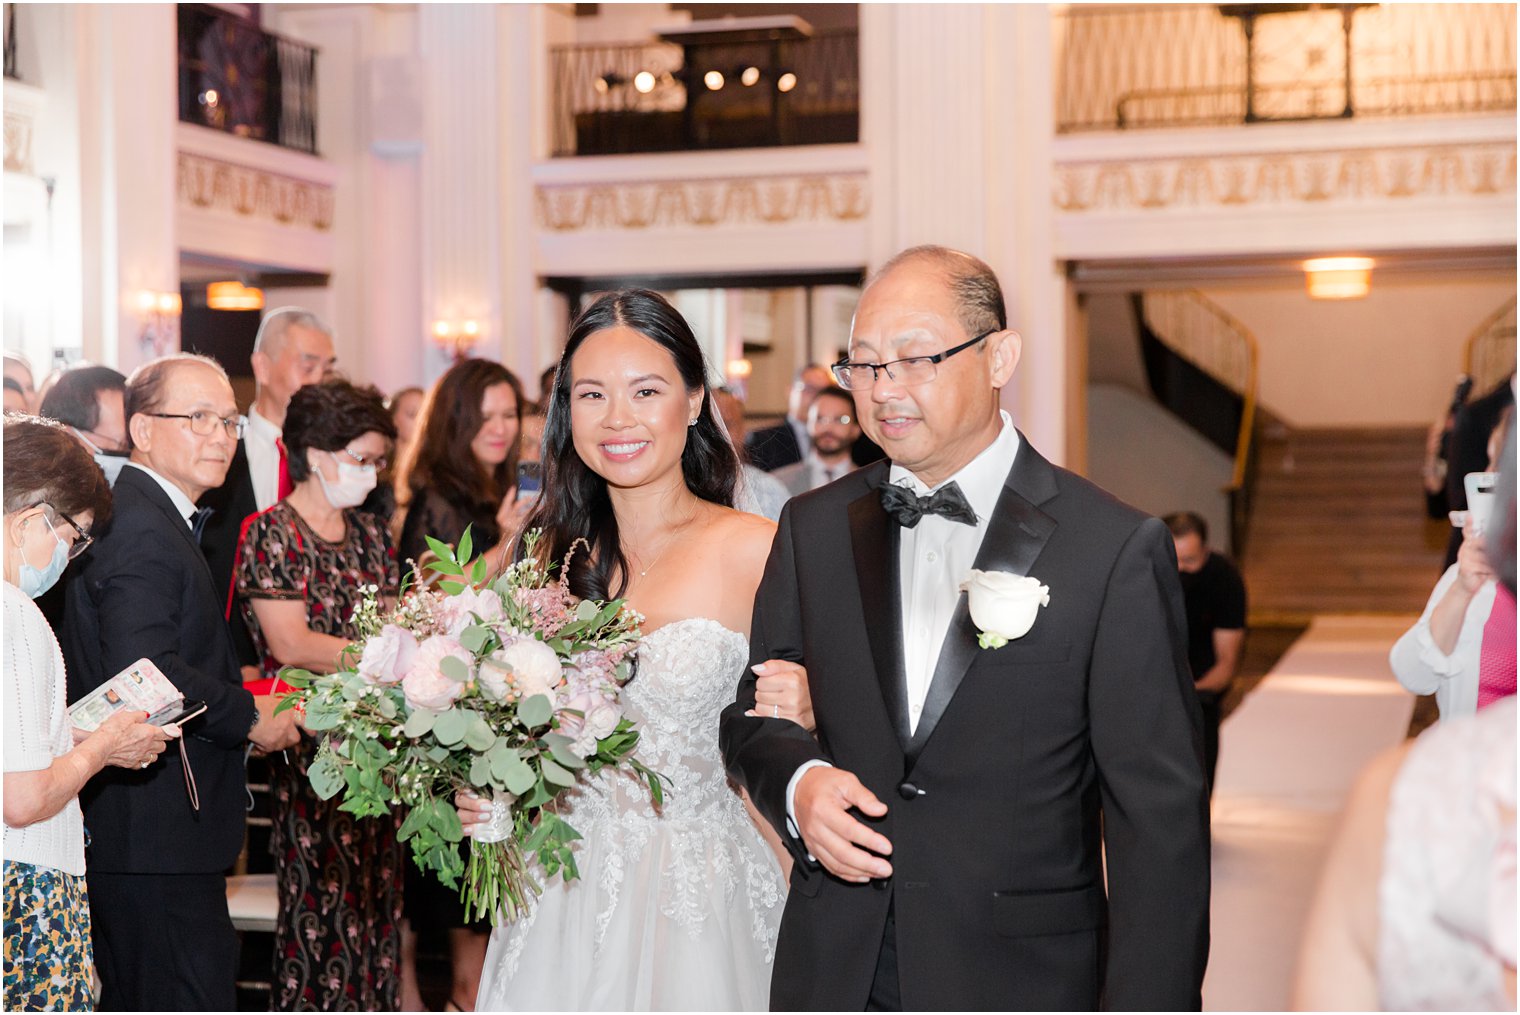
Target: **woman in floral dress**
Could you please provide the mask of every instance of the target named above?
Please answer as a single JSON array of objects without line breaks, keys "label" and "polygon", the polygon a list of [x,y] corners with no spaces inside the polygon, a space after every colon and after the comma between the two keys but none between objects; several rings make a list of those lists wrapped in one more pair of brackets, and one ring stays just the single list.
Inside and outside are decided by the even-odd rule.
[{"label": "woman in floral dress", "polygon": [[[395,596],[399,584],[397,558],[383,522],[357,508],[373,488],[395,435],[395,427],[378,394],[341,380],[299,388],[291,401],[283,433],[293,488],[287,497],[246,523],[236,569],[237,593],[266,677],[275,677],[282,665],[332,673],[354,635],[352,613],[365,586],[376,586],[384,596]],[[398,1009],[402,856],[394,818],[357,818],[316,797],[304,774],[315,750],[311,740],[272,759],[272,851],[275,855],[280,903],[275,942],[271,1005],[273,1010],[369,1011]]]}]

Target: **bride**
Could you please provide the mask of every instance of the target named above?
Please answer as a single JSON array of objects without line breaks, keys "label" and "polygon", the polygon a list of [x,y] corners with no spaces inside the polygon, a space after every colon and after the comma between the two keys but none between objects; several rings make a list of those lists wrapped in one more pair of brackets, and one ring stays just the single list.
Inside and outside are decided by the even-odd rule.
[{"label": "bride", "polygon": [[[557,372],[544,435],[544,492],[526,527],[544,530],[547,559],[561,560],[580,537],[592,548],[575,554],[570,569],[572,589],[582,598],[624,598],[645,617],[636,676],[623,690],[624,707],[642,730],[639,758],[671,780],[663,807],[656,810],[639,781],[606,774],[572,792],[567,817],[584,836],[576,854],[582,880],[547,882],[543,895],[520,920],[493,932],[479,994],[478,1010],[762,1010],[767,1006],[771,965],[784,898],[784,853],[770,830],[726,780],[717,744],[718,719],[748,658],[747,638],[754,598],[775,530],[773,522],[731,508],[739,464],[710,397],[702,353],[688,325],[661,296],[646,290],[624,290],[599,297],[573,324]],[[764,663],[757,711],[813,726],[804,671],[792,662]],[[489,821],[490,804],[462,795],[458,806],[466,828]]]}]

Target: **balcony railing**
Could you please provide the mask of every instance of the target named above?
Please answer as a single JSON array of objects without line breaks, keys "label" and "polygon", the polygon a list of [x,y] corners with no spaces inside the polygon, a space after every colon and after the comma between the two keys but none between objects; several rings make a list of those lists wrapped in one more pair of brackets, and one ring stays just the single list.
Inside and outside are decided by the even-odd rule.
[{"label": "balcony railing", "polygon": [[178,8],[179,79],[179,120],[309,153],[316,153],[316,49],[262,30],[257,24],[208,5],[182,3]]},{"label": "balcony railing", "polygon": [[708,44],[684,47],[671,43],[614,46],[588,45],[559,47],[552,51],[554,155],[559,156],[615,154],[855,142],[859,134],[859,67],[857,31],[820,32],[801,40]]},{"label": "balcony railing", "polygon": [[1477,113],[1516,109],[1515,6],[1507,4],[1443,4],[1315,5],[1321,9],[1294,9],[1294,5],[1200,5],[1073,8],[1057,19],[1057,127],[1062,132],[1171,126],[1222,125],[1268,121]]}]

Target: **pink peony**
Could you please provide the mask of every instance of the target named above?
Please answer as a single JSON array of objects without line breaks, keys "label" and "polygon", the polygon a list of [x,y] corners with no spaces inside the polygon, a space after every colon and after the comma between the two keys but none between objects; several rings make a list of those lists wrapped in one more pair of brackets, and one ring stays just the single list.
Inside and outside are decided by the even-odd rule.
[{"label": "pink peony", "polygon": [[511,667],[511,682],[520,697],[525,698],[541,694],[549,697],[552,703],[555,699],[555,691],[562,683],[562,669],[559,657],[549,646],[532,637],[518,637],[493,654],[492,658]]},{"label": "pink peony", "polygon": [[444,635],[436,635],[426,640],[418,647],[411,667],[400,683],[407,701],[413,706],[439,711],[447,709],[466,689],[465,683],[451,678],[443,672],[441,665],[443,659],[450,656],[457,658],[468,668],[472,662],[472,655],[454,638]]},{"label": "pink peony", "polygon": [[616,728],[622,717],[621,712],[616,703],[604,696],[589,692],[580,692],[564,703],[563,708],[582,713],[578,715],[560,713],[560,732],[572,739],[572,749],[584,758],[594,753],[598,740],[611,734]]},{"label": "pink peony", "polygon": [[393,624],[386,624],[379,634],[371,638],[364,647],[357,671],[371,683],[380,684],[393,684],[401,680],[411,667],[418,649],[418,644],[411,633]]},{"label": "pink peony", "polygon": [[456,637],[466,628],[479,621],[495,623],[504,617],[500,596],[490,588],[482,589],[466,588],[465,590],[444,600],[437,612],[438,621],[447,635]]}]

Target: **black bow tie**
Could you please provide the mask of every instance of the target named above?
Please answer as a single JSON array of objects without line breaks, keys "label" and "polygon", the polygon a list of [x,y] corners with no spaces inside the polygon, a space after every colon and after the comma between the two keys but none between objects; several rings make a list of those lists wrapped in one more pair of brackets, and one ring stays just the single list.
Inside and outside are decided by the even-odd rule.
[{"label": "black bow tie", "polygon": [[907,488],[893,484],[884,485],[881,489],[881,499],[884,509],[900,525],[907,528],[914,528],[925,514],[938,514],[950,520],[973,526],[977,525],[977,516],[956,482],[952,482],[929,496],[921,496]]},{"label": "black bow tie", "polygon": [[203,507],[195,510],[190,518],[193,537],[199,543],[208,520],[214,513],[215,509],[210,507]]}]

